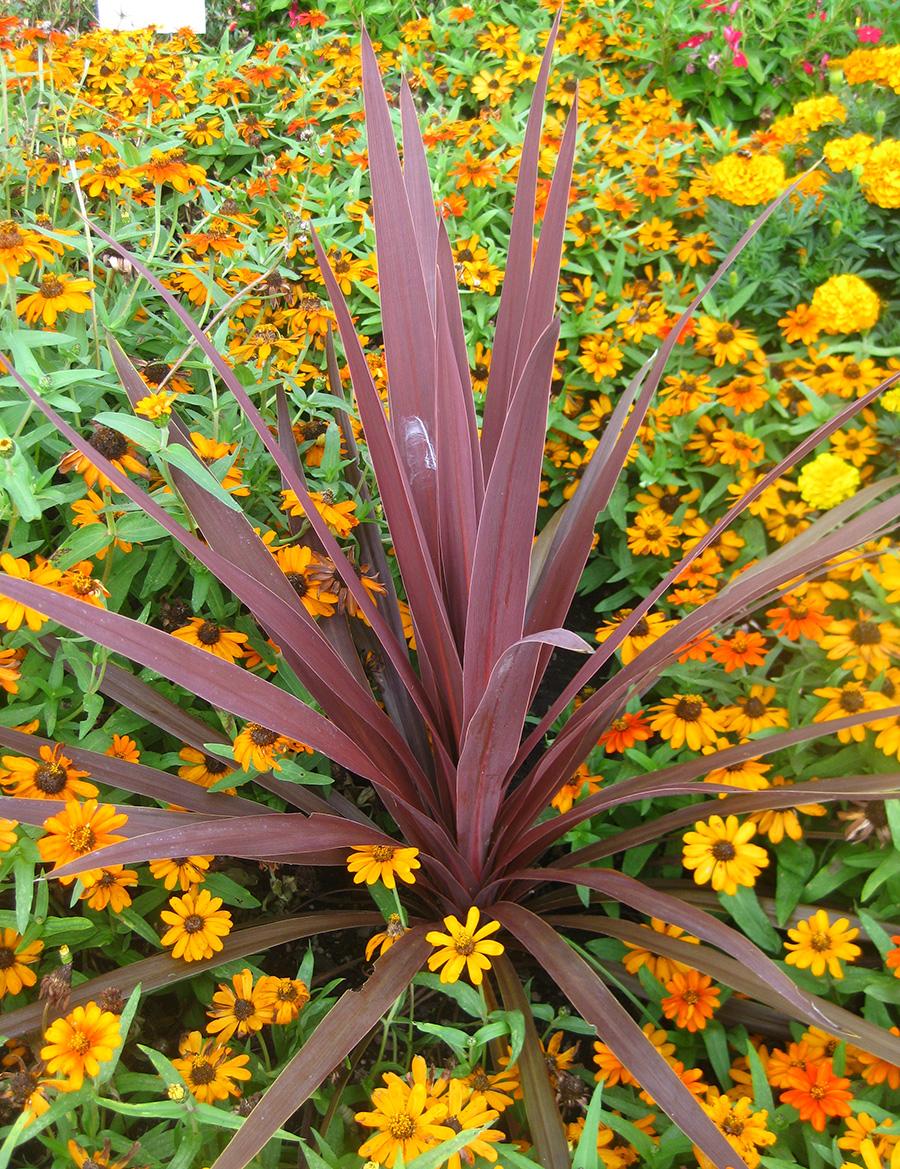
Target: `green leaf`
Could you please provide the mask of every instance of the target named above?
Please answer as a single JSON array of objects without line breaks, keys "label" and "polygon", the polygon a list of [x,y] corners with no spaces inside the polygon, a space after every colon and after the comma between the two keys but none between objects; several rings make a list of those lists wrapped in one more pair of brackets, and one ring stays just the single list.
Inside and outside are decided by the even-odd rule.
[{"label": "green leaf", "polygon": [[15,911],[16,931],[23,936],[28,926],[35,890],[34,876],[35,872],[35,864],[22,855],[16,857],[13,866],[15,889]]},{"label": "green leaf", "polygon": [[110,1061],[102,1067],[97,1079],[97,1085],[102,1086],[110,1081],[119,1062],[125,1042],[140,1000],[141,992],[141,986],[139,982],[132,991],[119,1019],[120,1033],[120,1041]]},{"label": "green leaf", "polygon": [[407,1169],[439,1169],[444,1166],[452,1155],[459,1152],[467,1146],[476,1136],[485,1131],[488,1126],[478,1128],[466,1129],[431,1149],[422,1153],[410,1162]]},{"label": "green leaf", "polygon": [[242,510],[240,504],[229,492],[224,489],[208,468],[183,446],[172,445],[156,451],[157,458],[166,463],[176,467],[202,488],[232,510],[238,512]]},{"label": "green leaf", "polygon": [[781,952],[781,940],[762,909],[754,890],[740,885],[735,895],[720,894],[719,898],[722,905],[749,938],[763,949],[773,953]]},{"label": "green leaf", "polygon": [[214,896],[221,897],[225,904],[243,909],[259,908],[262,903],[240,884],[223,873],[215,872],[206,874],[204,885]]},{"label": "green leaf", "polygon": [[131,415],[112,412],[102,411],[93,418],[95,422],[120,432],[146,450],[156,452],[160,451],[165,444],[165,429],[161,429],[149,420],[135,417]]},{"label": "green leaf", "polygon": [[585,1117],[583,1129],[573,1156],[572,1169],[598,1169],[598,1160],[597,1139],[602,1116],[603,1085],[601,1081],[595,1088],[588,1108]]},{"label": "green leaf", "polygon": [[472,987],[463,982],[449,983],[441,983],[438,974],[422,973],[416,976],[416,985],[421,985],[440,992],[453,999],[468,1016],[481,1019],[483,1008],[482,999]]},{"label": "green leaf", "polygon": [[752,1042],[747,1037],[746,1044],[746,1052],[750,1068],[754,1102],[757,1107],[768,1109],[770,1115],[774,1110],[774,1101],[768,1079],[760,1058]]},{"label": "green leaf", "polygon": [[860,900],[867,901],[882,885],[900,872],[900,854],[892,851],[875,869],[868,877],[860,893]]}]

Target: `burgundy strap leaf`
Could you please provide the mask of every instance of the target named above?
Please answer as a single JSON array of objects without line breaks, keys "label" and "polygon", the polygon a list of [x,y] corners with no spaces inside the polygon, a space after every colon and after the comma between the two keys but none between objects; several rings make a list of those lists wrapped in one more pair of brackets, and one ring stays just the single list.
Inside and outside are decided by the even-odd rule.
[{"label": "burgundy strap leaf", "polygon": [[376,786],[400,794],[353,740],[329,721],[296,698],[248,672],[152,627],[89,605],[48,588],[0,572],[0,593],[31,607],[92,640],[159,673],[216,706],[245,720],[256,722],[290,738],[303,741],[345,767],[371,780]]},{"label": "burgundy strap leaf", "polygon": [[374,973],[359,990],[346,992],[319,1023],[300,1051],[294,1056],[254,1108],[240,1130],[213,1164],[212,1169],[244,1169],[275,1133],[376,1024],[405,991],[426,960],[431,948],[424,938],[424,927],[418,927],[398,940],[376,964]]},{"label": "burgundy strap leaf", "polygon": [[[528,586],[532,534],[537,512],[552,367],[560,323],[555,319],[544,331],[526,362],[503,430],[485,492],[485,498],[478,529],[467,617],[464,662],[464,686],[466,719],[470,719],[482,698],[493,666],[507,648],[522,638]],[[529,539],[521,538],[527,530]]]},{"label": "burgundy strap leaf", "polygon": [[[464,643],[465,625],[477,530],[477,512],[473,455],[465,403],[466,397],[471,401],[471,392],[461,381],[451,338],[443,289],[440,285],[437,290],[437,338],[434,382],[436,389],[436,439],[438,470],[438,507],[440,562],[447,607],[454,629],[456,644],[461,648]],[[480,473],[480,458],[475,451],[475,456]]]},{"label": "burgundy strap leaf", "polygon": [[[298,640],[298,631],[304,628],[304,619],[296,602],[289,605],[250,575],[181,526],[152,498],[83,439],[29,384],[8,361],[8,371],[23,391],[68,440],[96,466],[129,498],[135,502],[213,573],[257,614],[264,614],[269,631],[288,646]],[[371,736],[370,746],[374,754],[380,755],[380,765],[402,783],[409,784],[401,768],[397,769],[394,749],[386,751],[379,745],[377,736]],[[324,641],[325,648],[338,665],[345,678],[345,688],[355,682]],[[370,695],[356,687],[370,705],[374,720],[380,719],[379,708]],[[318,643],[313,639],[309,647],[310,659],[315,658]],[[413,775],[418,768],[416,761],[410,758],[409,762]],[[407,794],[414,800],[413,788],[409,788]],[[195,331],[197,325],[187,317]],[[389,720],[385,717],[382,725],[389,725]],[[210,344],[201,332],[204,343]],[[229,376],[234,376],[226,365]]]},{"label": "burgundy strap leaf", "polygon": [[[125,813],[130,819],[116,832],[129,838],[147,833],[168,830],[179,827],[187,819],[192,823],[227,823],[232,817],[223,817],[210,820],[201,815],[128,805],[110,805],[119,813]],[[12,819],[35,826],[42,826],[48,818],[64,812],[67,801],[51,799],[35,799],[24,797],[0,796],[0,812]]]},{"label": "burgundy strap leaf", "polygon": [[793,1005],[786,1002],[765,979],[761,978],[745,965],[706,946],[692,944],[657,932],[633,922],[581,913],[577,916],[553,914],[546,918],[551,924],[568,929],[603,933],[668,957],[703,972],[742,994],[770,1006],[789,1019],[796,1018],[815,1026],[820,1026],[819,1019],[823,1016],[828,1019],[828,1032],[890,1063],[900,1064],[900,1040],[888,1031],[818,996],[809,995],[815,1009],[801,1015]]},{"label": "burgundy strap leaf", "polygon": [[[679,898],[650,887],[623,873],[610,869],[570,869],[548,868],[522,870],[512,875],[512,879],[530,881],[556,881],[585,887],[631,908],[649,917],[658,917],[673,925],[677,925],[742,961],[761,978],[765,978],[780,995],[796,1009],[818,1013],[807,993],[802,991],[768,956],[741,933],[704,911]],[[827,1022],[820,1014],[818,1026],[826,1026]]]},{"label": "burgundy strap leaf", "polygon": [[[430,275],[431,291],[429,295],[420,257],[420,248],[433,259],[434,242],[417,238],[384,88],[370,39],[364,29],[362,37],[362,75],[382,322],[392,430],[407,471],[408,479],[435,567],[438,563],[434,387],[434,321],[430,306],[434,298],[433,269]],[[415,185],[421,182],[424,159],[418,160],[414,150],[406,181]]]},{"label": "burgundy strap leaf", "polygon": [[[204,815],[226,817],[258,814],[259,805],[242,797],[209,792],[198,784],[148,766],[66,744],[61,747],[62,753],[78,767],[89,772],[90,778],[136,794],[181,806]],[[56,746],[54,741],[0,726],[0,746],[36,759],[42,746]]]},{"label": "burgundy strap leaf", "polygon": [[544,645],[584,653],[592,648],[574,633],[562,628],[528,636],[507,649],[493,668],[482,699],[467,725],[456,776],[457,839],[462,842],[470,864],[479,875],[484,864],[487,843],[505,790],[509,767],[518,747],[531,698],[533,678],[539,653]]},{"label": "burgundy strap leaf", "polygon": [[527,359],[538,340],[553,318],[557,300],[564,233],[568,209],[577,132],[578,100],[576,95],[569,113],[551,185],[536,252],[513,368],[513,384],[517,384]]},{"label": "burgundy strap leaf", "polygon": [[[232,961],[302,938],[345,929],[372,928],[383,924],[382,914],[372,911],[331,911],[301,915],[238,930],[223,939],[223,948],[211,958],[190,963],[173,959],[168,952],[128,964],[72,987],[68,1006],[81,1005],[93,1000],[105,989],[116,990],[127,995],[140,983],[143,993],[168,988],[183,980],[214,970]],[[44,1015],[51,1019],[64,1012],[40,1000],[3,1014],[3,1034],[8,1038],[18,1038],[41,1028]]]},{"label": "burgundy strap leaf", "polygon": [[436,258],[438,223],[425,149],[411,90],[405,75],[401,85],[400,97],[403,155],[403,180],[410,209],[414,237],[418,248],[429,308],[434,319],[435,312]]},{"label": "burgundy strap leaf", "polygon": [[490,473],[515,385],[513,374],[531,280],[538,167],[541,145],[542,115],[552,63],[552,57],[562,15],[560,4],[550,32],[533,93],[519,165],[506,268],[503,280],[488,381],[481,446],[485,477]]},{"label": "burgundy strap leaf", "polygon": [[547,1073],[546,1057],[539,1040],[530,1003],[512,962],[504,953],[494,960],[493,966],[506,1011],[519,1011],[524,1022],[524,1042],[517,1064],[522,1083],[524,1104],[530,1135],[540,1165],[545,1169],[570,1169],[571,1160],[558,1106]]},{"label": "burgundy strap leaf", "polygon": [[502,902],[495,910],[496,917],[527,949],[554,983],[566,996],[581,1017],[596,1028],[599,1035],[619,1061],[628,1068],[654,1101],[715,1164],[732,1169],[747,1169],[746,1164],[707,1115],[674,1071],[611,992],[582,958],[571,949],[552,927],[521,906]]},{"label": "burgundy strap leaf", "polygon": [[480,443],[473,391],[454,259],[445,224],[441,219],[438,229],[437,260],[439,285],[442,292],[447,324],[459,374],[459,383],[463,388],[462,401],[471,452],[471,462],[473,470],[473,488],[475,496],[476,514],[480,515],[484,492],[484,475],[482,466]]},{"label": "burgundy strap leaf", "polygon": [[334,816],[291,814],[276,812],[238,818],[210,821],[191,815],[185,825],[144,834],[104,847],[48,872],[47,877],[60,878],[91,868],[143,862],[192,854],[205,855],[209,854],[252,859],[285,860],[288,856],[301,857],[343,849],[343,857],[336,860],[339,864],[346,860],[347,849],[367,845],[399,845],[381,832]]},{"label": "burgundy strap leaf", "polygon": [[403,660],[392,658],[424,717],[435,728],[435,710],[448,709],[452,726],[457,734],[462,717],[462,670],[435,570],[408,482],[347,306],[317,235],[313,230],[312,238],[322,276],[335,312],[366,438],[375,469],[381,499],[415,622],[419,661],[427,678],[431,678],[430,694],[436,706],[423,701],[416,686],[409,683],[407,676],[413,673],[403,650]]},{"label": "burgundy strap leaf", "polygon": [[[833,734],[840,730],[870,722],[877,717],[892,717],[892,711],[900,716],[900,705],[876,712],[863,712],[836,720],[807,725],[749,741],[711,754],[693,758],[675,766],[627,778],[583,800],[569,812],[544,824],[536,825],[518,839],[515,855],[534,857],[578,823],[613,807],[636,802],[674,790],[681,784],[685,785],[712,770],[733,766],[752,758],[761,757],[803,742]],[[696,788],[697,795],[710,785]]]}]

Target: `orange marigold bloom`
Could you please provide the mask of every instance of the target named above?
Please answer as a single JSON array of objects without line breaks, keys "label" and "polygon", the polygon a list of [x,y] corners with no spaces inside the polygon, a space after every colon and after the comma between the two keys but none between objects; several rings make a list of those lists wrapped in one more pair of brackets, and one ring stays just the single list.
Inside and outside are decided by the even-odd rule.
[{"label": "orange marigold bloom", "polygon": [[823,1132],[829,1119],[833,1117],[845,1117],[850,1115],[852,1095],[849,1079],[835,1075],[830,1064],[825,1062],[813,1063],[807,1062],[802,1069],[794,1069],[789,1076],[790,1087],[781,1093],[781,1101],[796,1108],[802,1121],[809,1122],[816,1131]]},{"label": "orange marigold bloom", "polygon": [[690,969],[684,972],[678,971],[666,985],[668,995],[661,1003],[665,1017],[670,1020],[674,1020],[677,1027],[692,1032],[704,1029],[708,1020],[713,1017],[714,1012],[721,1005],[719,1001],[719,989],[713,985],[711,977]]}]

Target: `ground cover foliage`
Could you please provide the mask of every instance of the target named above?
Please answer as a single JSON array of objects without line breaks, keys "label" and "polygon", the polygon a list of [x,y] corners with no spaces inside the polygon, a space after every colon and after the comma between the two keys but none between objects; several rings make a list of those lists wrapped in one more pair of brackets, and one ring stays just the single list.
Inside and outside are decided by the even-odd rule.
[{"label": "ground cover foliage", "polygon": [[897,31],[877,8],[819,7],[774,38],[760,9],[730,5],[568,8],[552,43],[553,11],[458,6],[406,21],[374,10],[373,49],[350,18],[274,7],[263,29],[248,16],[214,49],[189,36],[50,31],[3,20],[5,370],[0,389],[1,787],[3,1130],[0,1164],[56,1168],[406,1165],[893,1166],[899,1158],[900,825],[895,802],[900,732],[896,463],[900,401],[895,275],[900,176]]}]

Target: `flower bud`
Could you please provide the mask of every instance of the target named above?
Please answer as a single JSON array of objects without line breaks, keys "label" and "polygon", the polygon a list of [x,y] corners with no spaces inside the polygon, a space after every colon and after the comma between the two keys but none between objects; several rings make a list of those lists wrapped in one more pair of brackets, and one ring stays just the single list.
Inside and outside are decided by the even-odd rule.
[{"label": "flower bud", "polygon": [[16,452],[16,445],[12,438],[4,436],[0,438],[0,460],[7,460],[13,458]]}]

